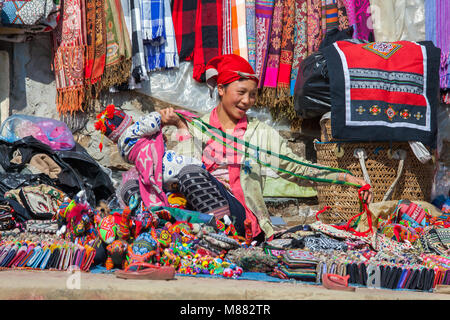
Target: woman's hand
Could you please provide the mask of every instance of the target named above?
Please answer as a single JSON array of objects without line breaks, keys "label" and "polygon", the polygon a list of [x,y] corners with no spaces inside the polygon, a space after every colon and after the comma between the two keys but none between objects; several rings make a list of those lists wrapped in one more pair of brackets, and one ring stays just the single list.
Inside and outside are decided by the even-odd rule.
[{"label": "woman's hand", "polygon": [[[368,184],[366,181],[361,178],[356,177],[349,174],[345,174],[345,181],[351,183],[356,184],[362,186]],[[373,195],[371,190],[366,190],[366,191],[361,192],[362,198],[367,204],[370,204],[373,198]]]},{"label": "woman's hand", "polygon": [[183,128],[187,129],[187,126],[185,122],[175,113],[173,107],[168,107],[170,108],[162,109],[158,112],[161,114],[161,122],[162,126],[173,125],[177,127],[179,129]]}]

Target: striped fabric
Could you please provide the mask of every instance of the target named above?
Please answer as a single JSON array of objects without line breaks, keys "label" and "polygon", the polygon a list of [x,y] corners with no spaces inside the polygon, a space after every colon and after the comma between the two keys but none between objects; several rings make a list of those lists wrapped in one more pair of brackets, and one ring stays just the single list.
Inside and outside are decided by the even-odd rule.
[{"label": "striped fabric", "polygon": [[255,17],[255,0],[246,0],[246,27],[247,37],[248,57],[248,61],[255,71],[256,65],[256,40]]},{"label": "striped fabric", "polygon": [[334,28],[338,28],[339,27],[338,14],[338,10],[336,2],[336,0],[326,0],[325,8],[326,20],[326,29],[327,31]]},{"label": "striped fabric", "polygon": [[222,54],[231,54],[233,53],[232,44],[232,34],[231,13],[231,1],[233,0],[223,0],[222,5],[222,10],[223,16],[222,14],[223,26],[223,43]]},{"label": "striped fabric", "polygon": [[246,13],[245,0],[232,0],[231,4],[232,20],[231,18],[232,26],[232,33],[233,53],[242,57],[248,61],[247,35],[246,17]]},{"label": "striped fabric", "polygon": [[265,71],[267,59],[267,52],[269,41],[269,37],[271,30],[271,25],[274,2],[274,0],[256,0],[255,5],[255,10],[256,40],[256,64],[255,72],[258,78],[260,79],[259,84],[259,88],[261,88],[263,84],[263,80],[265,76]]},{"label": "striped fabric", "polygon": [[293,95],[300,65],[301,61],[307,56],[307,0],[295,0],[295,17],[294,40],[294,54],[292,66],[291,77],[290,91],[291,95]]}]

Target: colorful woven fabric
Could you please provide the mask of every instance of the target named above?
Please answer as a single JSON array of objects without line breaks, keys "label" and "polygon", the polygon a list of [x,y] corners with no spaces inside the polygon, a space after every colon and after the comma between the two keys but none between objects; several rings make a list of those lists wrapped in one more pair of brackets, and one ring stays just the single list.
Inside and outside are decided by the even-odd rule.
[{"label": "colorful woven fabric", "polygon": [[450,67],[449,69],[450,61],[450,36],[448,31],[450,28],[450,19],[448,18],[450,14],[450,4],[446,1],[436,1],[436,41],[435,43],[437,47],[441,48],[441,59],[440,80],[440,84],[441,88],[450,88]]},{"label": "colorful woven fabric", "polygon": [[[265,72],[264,83],[264,88],[276,88],[277,84],[281,49],[282,33],[283,27],[282,22],[283,12],[283,0],[275,0],[274,7],[270,37],[268,51],[268,58]],[[269,101],[274,101],[275,91],[273,91],[272,95],[269,99]]]},{"label": "colorful woven fabric", "polygon": [[256,0],[255,5],[255,14],[256,36],[256,53],[255,72],[258,78],[260,79],[258,87],[260,88],[263,86],[265,75],[265,71],[267,59],[268,54],[267,54],[271,29],[273,9],[274,5],[274,0]]},{"label": "colorful woven fabric", "polygon": [[278,98],[281,94],[285,96],[289,96],[290,77],[291,73],[294,51],[294,31],[295,9],[295,0],[285,0],[284,2],[282,24],[283,25],[279,68],[278,72],[277,89],[277,94]]},{"label": "colorful woven fabric", "polygon": [[232,43],[233,53],[242,57],[248,61],[247,35],[246,14],[246,0],[231,0],[231,7],[232,39]]},{"label": "colorful woven fabric", "polygon": [[121,4],[119,0],[106,0],[105,12],[106,14],[107,50],[105,66],[105,70],[102,79],[102,88],[109,88],[113,86],[122,84],[128,81],[130,75],[132,54],[130,38],[128,33]]},{"label": "colorful woven fabric", "polygon": [[223,30],[223,39],[222,54],[229,54],[233,53],[232,42],[232,32],[231,11],[231,0],[223,0],[222,12]]},{"label": "colorful woven fabric", "polygon": [[403,41],[384,43],[368,43],[356,44],[351,41],[338,41],[322,50],[327,60],[332,96],[332,107],[333,137],[355,141],[419,141],[427,145],[433,146],[436,142],[436,112],[439,90],[437,83],[439,63],[439,50],[432,44],[428,42],[419,43]]},{"label": "colorful woven fabric", "polygon": [[149,41],[157,45],[161,44],[165,42],[164,13],[164,0],[141,0],[142,30],[142,36],[144,41]]},{"label": "colorful woven fabric", "polygon": [[28,26],[32,26],[36,30],[38,25],[42,25],[43,29],[38,31],[50,31],[56,28],[60,13],[60,6],[62,4],[58,1],[50,0],[32,0],[24,1],[8,0],[0,2],[0,24],[5,25],[19,25],[23,27]]},{"label": "colorful woven fabric", "polygon": [[247,35],[248,61],[254,70],[256,67],[256,37],[255,14],[255,0],[246,0],[246,29]]},{"label": "colorful woven fabric", "polygon": [[106,56],[106,33],[105,8],[105,0],[86,0],[86,7],[85,11],[86,19],[86,57],[85,78],[87,91],[87,95],[96,98],[99,92],[97,89],[93,93],[91,87],[97,83],[99,83],[104,71]]},{"label": "colorful woven fabric", "polygon": [[295,84],[297,80],[298,72],[301,62],[307,55],[307,0],[295,0],[295,14],[294,37],[294,54],[293,58],[291,74],[290,93],[292,95],[294,94]]},{"label": "colorful woven fabric", "polygon": [[193,59],[193,55],[195,42],[195,27],[197,10],[198,2],[190,0],[174,0],[172,10],[172,16],[175,32],[176,41],[178,50],[179,57],[181,61],[190,61]]},{"label": "colorful woven fabric", "polygon": [[80,0],[68,0],[63,3],[62,12],[62,21],[55,30],[53,39],[54,61],[53,60],[57,92],[56,95],[56,106],[59,113],[71,113],[77,111],[83,110],[83,104],[85,96],[84,81],[84,72],[85,62],[84,57],[85,43],[84,39],[81,6]]},{"label": "colorful woven fabric", "polygon": [[369,40],[374,38],[370,19],[371,15],[370,6],[370,0],[348,0],[348,4],[349,3],[353,4],[347,10],[353,10],[354,20],[355,18],[355,23],[354,28],[355,26],[354,39]]},{"label": "colorful woven fabric", "polygon": [[307,0],[307,25],[308,55],[309,55],[318,50],[322,37],[321,18],[322,20],[321,11],[321,0]]},{"label": "colorful woven fabric", "polygon": [[338,13],[339,30],[343,30],[348,29],[349,25],[349,19],[347,15],[347,10],[345,4],[346,4],[346,0],[336,0],[336,2]]},{"label": "colorful woven fabric", "polygon": [[142,24],[141,13],[140,0],[130,0],[130,20],[131,28],[129,31],[131,32],[132,56],[132,65],[131,74],[135,82],[137,83],[148,80],[146,65],[144,45],[142,35]]},{"label": "colorful woven fabric", "polygon": [[326,25],[326,29],[327,31],[339,27],[338,11],[337,4],[337,0],[326,0],[325,3]]},{"label": "colorful woven fabric", "polygon": [[205,68],[210,59],[220,55],[222,51],[222,0],[198,0],[195,24],[195,42],[193,60],[193,78],[198,81],[203,82],[205,81]]},{"label": "colorful woven fabric", "polygon": [[170,4],[170,0],[161,0],[164,4],[163,10],[164,14],[163,25],[164,30],[164,35],[156,41],[144,41],[144,45],[146,50],[147,62],[147,71],[153,71],[164,68],[173,68],[179,66],[179,59],[172,18]]}]

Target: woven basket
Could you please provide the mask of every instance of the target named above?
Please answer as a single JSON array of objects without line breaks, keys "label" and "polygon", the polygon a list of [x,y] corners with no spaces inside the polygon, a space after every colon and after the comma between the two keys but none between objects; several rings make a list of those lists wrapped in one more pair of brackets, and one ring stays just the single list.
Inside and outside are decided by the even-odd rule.
[{"label": "woven basket", "polygon": [[[354,157],[354,150],[361,147],[366,151],[367,157],[365,164],[371,183],[373,195],[373,202],[381,202],[385,194],[397,176],[399,161],[391,158],[390,154],[393,154],[396,149],[403,149],[408,153],[404,165],[403,172],[389,200],[399,200],[403,199],[429,201],[431,194],[433,171],[433,165],[432,160],[423,165],[413,153],[408,143],[394,143],[390,144],[386,142],[354,143],[336,141],[336,143],[315,143],[315,148],[317,152],[317,163],[325,166],[346,169],[358,177],[363,177],[361,166],[358,158]],[[336,223],[348,221],[353,216],[360,212],[360,207],[356,188],[354,187],[331,184],[319,184],[317,187],[319,206],[328,206],[332,208],[321,215],[321,220],[326,223]],[[329,120],[325,122],[327,134],[332,142]]]}]

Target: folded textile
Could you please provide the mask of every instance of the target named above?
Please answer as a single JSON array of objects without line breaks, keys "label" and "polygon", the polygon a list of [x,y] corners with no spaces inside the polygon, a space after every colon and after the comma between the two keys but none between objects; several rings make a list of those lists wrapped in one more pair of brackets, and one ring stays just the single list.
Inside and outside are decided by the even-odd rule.
[{"label": "folded textile", "polygon": [[332,105],[331,111],[332,133],[334,138],[355,141],[419,141],[429,146],[434,147],[436,140],[436,109],[439,103],[438,99],[439,87],[437,87],[440,52],[432,43],[427,41],[418,43],[405,41],[391,42],[354,43],[350,41],[338,41],[333,44],[322,49],[323,53],[326,58],[329,74]]}]

